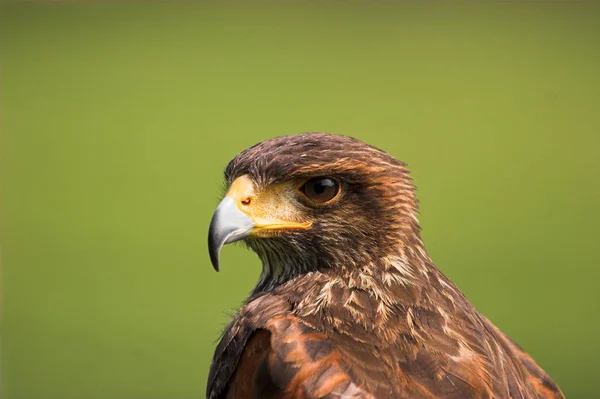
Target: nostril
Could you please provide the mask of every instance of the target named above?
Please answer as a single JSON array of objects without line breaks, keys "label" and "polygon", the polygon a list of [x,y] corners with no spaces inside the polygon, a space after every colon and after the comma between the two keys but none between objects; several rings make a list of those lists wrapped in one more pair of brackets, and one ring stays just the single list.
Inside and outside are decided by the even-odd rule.
[{"label": "nostril", "polygon": [[243,199],[242,198],[241,203],[242,205],[246,206],[250,205],[251,201],[252,201],[252,197],[248,197]]}]

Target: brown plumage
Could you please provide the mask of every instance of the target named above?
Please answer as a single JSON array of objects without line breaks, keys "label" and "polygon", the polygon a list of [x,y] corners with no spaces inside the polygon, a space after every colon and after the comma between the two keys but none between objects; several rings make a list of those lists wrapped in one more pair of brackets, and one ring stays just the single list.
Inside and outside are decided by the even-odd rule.
[{"label": "brown plumage", "polygon": [[[564,398],[559,388],[541,368],[515,343],[475,309],[454,284],[437,269],[427,254],[420,236],[415,192],[405,165],[384,152],[353,138],[319,133],[308,133],[267,140],[240,153],[227,167],[225,175],[233,203],[252,220],[252,226],[229,234],[230,240],[217,234],[225,217],[216,213],[211,226],[211,257],[218,268],[218,250],[223,243],[240,239],[258,254],[264,266],[256,288],[226,329],[216,350],[208,381],[207,398],[445,398],[452,399],[484,398],[513,399]],[[340,186],[335,198],[323,203],[312,203],[301,190],[316,176],[329,177]]]}]

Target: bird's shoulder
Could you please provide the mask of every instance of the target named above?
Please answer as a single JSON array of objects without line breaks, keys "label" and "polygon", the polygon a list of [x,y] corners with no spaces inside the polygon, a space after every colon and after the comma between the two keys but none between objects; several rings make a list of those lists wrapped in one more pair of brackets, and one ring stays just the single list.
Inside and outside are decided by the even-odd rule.
[{"label": "bird's shoulder", "polygon": [[[268,294],[248,302],[240,311],[226,329],[215,353],[209,376],[207,391],[207,398],[308,398],[375,398],[372,394],[366,392],[355,374],[356,371],[364,373],[369,364],[373,364],[371,353],[361,358],[360,349],[331,340],[327,335],[317,330],[305,321],[293,314],[290,303],[281,296]],[[375,366],[373,371],[377,370],[384,371],[382,367]],[[377,376],[385,380],[384,374]]]},{"label": "bird's shoulder", "polygon": [[486,318],[482,316],[483,321],[491,333],[508,354],[513,363],[517,364],[522,378],[514,385],[526,385],[532,398],[557,399],[564,399],[565,397],[559,387],[525,350],[508,335],[504,333]]}]

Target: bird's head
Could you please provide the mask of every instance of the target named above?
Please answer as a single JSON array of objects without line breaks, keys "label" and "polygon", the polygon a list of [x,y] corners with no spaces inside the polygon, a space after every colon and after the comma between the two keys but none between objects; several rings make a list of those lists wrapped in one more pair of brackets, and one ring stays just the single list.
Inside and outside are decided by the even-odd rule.
[{"label": "bird's head", "polygon": [[209,231],[209,250],[213,266],[219,270],[219,251],[224,244],[242,240],[259,255],[263,263],[263,280],[271,284],[284,281],[306,272],[335,267],[353,268],[368,264],[379,258],[396,254],[400,247],[411,245],[416,240],[420,240],[418,223],[416,218],[417,206],[413,185],[404,164],[381,150],[349,137],[322,133],[305,133],[300,135],[284,136],[264,141],[243,151],[230,162],[224,173],[228,190],[213,216]]}]

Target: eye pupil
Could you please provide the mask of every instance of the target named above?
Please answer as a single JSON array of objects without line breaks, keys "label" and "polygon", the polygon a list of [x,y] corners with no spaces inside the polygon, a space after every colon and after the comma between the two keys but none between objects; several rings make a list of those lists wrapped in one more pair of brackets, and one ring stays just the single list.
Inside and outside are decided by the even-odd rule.
[{"label": "eye pupil", "polygon": [[325,177],[318,177],[311,179],[305,183],[302,190],[308,199],[316,203],[324,203],[331,200],[338,194],[339,190],[339,185],[337,181],[331,178]]},{"label": "eye pupil", "polygon": [[314,189],[317,194],[321,194],[325,192],[325,191],[328,186],[321,181],[318,181],[320,182],[315,183]]}]

